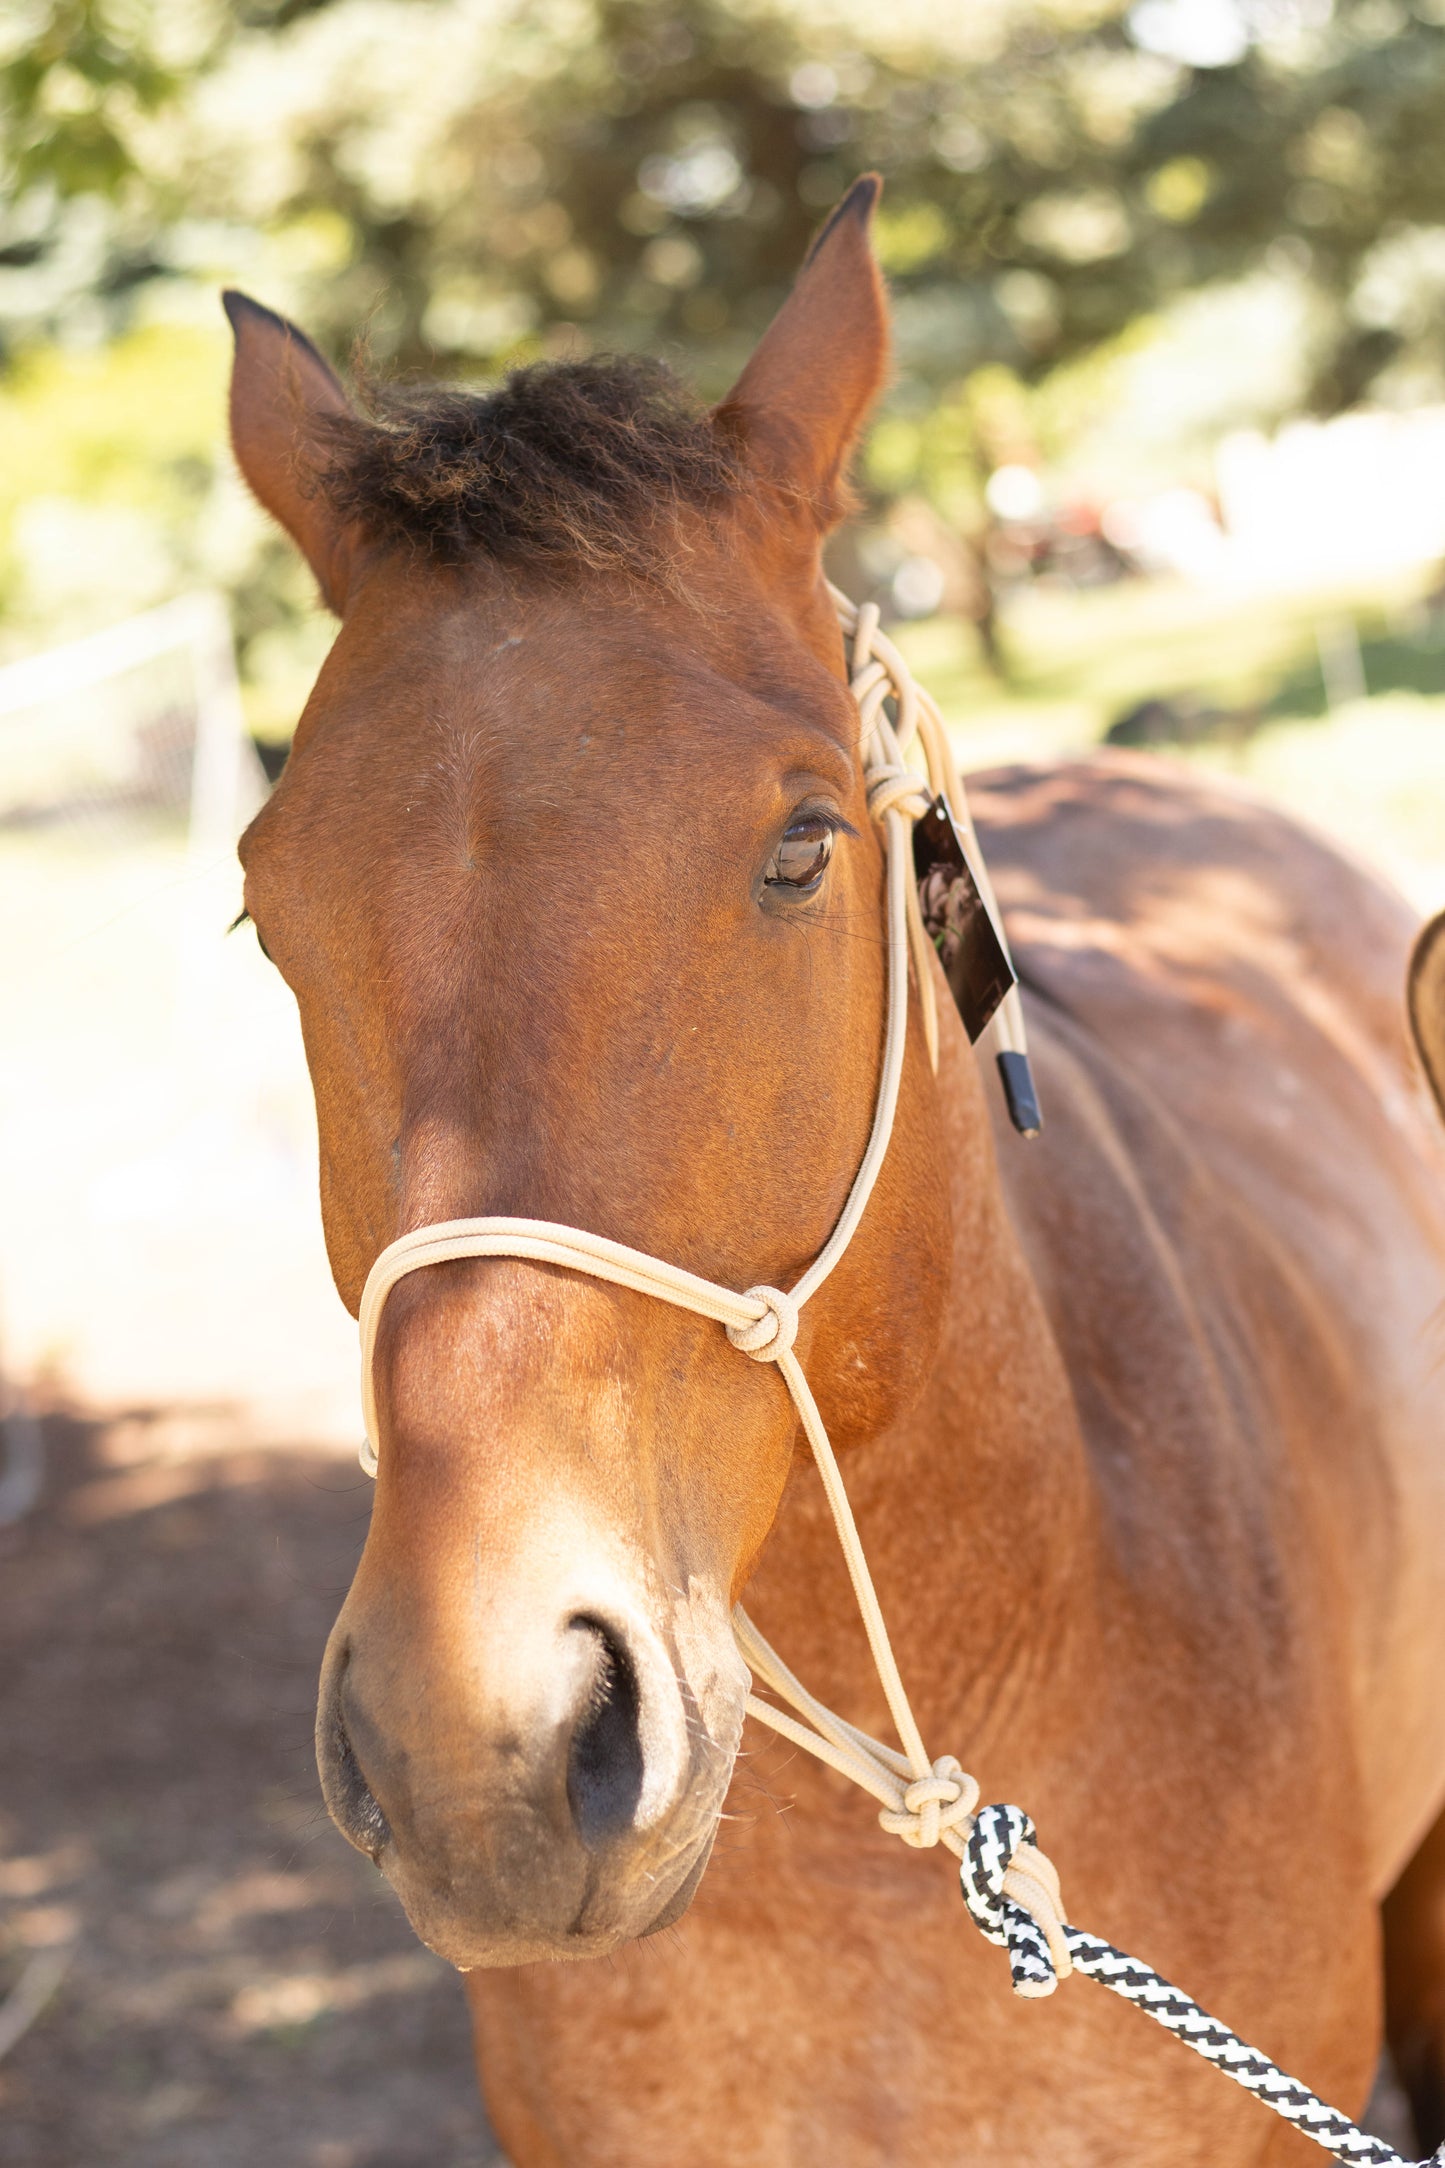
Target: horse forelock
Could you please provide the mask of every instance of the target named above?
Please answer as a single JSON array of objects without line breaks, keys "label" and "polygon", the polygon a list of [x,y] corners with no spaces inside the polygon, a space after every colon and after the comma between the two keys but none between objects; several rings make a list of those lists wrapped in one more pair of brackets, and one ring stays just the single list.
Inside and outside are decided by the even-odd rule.
[{"label": "horse forelock", "polygon": [[312,484],[334,511],[384,546],[403,545],[441,563],[460,565],[479,558],[517,569],[622,573],[675,589],[681,584],[680,514],[743,503],[756,487],[735,434],[720,426],[665,365],[643,357],[612,356],[522,367],[491,392],[436,387],[373,390],[366,411],[330,414],[317,430]]}]

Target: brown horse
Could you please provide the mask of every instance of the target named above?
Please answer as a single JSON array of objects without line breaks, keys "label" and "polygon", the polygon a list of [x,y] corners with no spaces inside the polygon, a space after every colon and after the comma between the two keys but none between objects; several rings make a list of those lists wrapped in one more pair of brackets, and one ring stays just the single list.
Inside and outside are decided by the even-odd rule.
[{"label": "brown horse", "polygon": [[[1140,757],[990,777],[977,808],[1019,956],[1047,1130],[1021,1141],[948,1003],[936,1077],[913,1016],[894,1140],[855,1241],[804,1317],[797,1348],[842,1461],[924,1737],[1034,1814],[1076,1920],[1147,1959],[1345,2110],[1360,2109],[1376,2063],[1382,1994],[1428,2145],[1445,2133],[1445,1621],[1445,1148],[1404,1025],[1409,914],[1361,870],[1274,812]],[[729,399],[709,415],[643,364],[581,361],[519,375],[494,395],[413,394],[364,417],[299,332],[237,296],[233,425],[242,471],[306,553],[341,624],[276,792],[243,841],[249,912],[298,999],[318,1105],[325,1226],[338,1289],[353,1310],[377,1252],[410,1228],[495,1212],[570,1222],[736,1287],[790,1284],[824,1244],[860,1163],[878,1081],[883,993],[881,864],[819,546],[845,507],[845,461],[886,368],[886,321],[862,182],[838,210]],[[460,1261],[412,1274],[389,1299],[377,1348],[380,1475],[368,1543],[325,1659],[317,1740],[330,1811],[391,1880],[420,1936],[466,1971],[487,2101],[518,2168],[1275,2164],[1318,2157],[1309,2144],[1085,1981],[1023,2004],[938,1868],[881,1835],[863,1797],[748,1727],[729,1611],[736,1595],[815,1692],[876,1733],[886,1718],[814,1472],[781,1381],[703,1319],[552,1265]],[[1421,1040],[1445,1069],[1442,975],[1422,971]]]}]

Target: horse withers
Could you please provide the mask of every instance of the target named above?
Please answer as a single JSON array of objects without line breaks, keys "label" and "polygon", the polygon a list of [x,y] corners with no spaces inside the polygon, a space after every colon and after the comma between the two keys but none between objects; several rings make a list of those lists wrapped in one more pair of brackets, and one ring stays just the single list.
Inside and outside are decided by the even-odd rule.
[{"label": "horse withers", "polygon": [[[1046,1132],[1019,1140],[942,987],[936,1075],[913,1010],[891,1145],[854,1241],[803,1317],[796,1347],[839,1455],[923,1735],[1035,1816],[1075,1918],[1150,1961],[1342,2108],[1360,2108],[1377,2059],[1382,2004],[1427,2145],[1445,2136],[1445,1823],[1445,1230],[1445,1146],[1404,1023],[1410,914],[1363,871],[1278,814],[1141,755],[991,775],[974,800],[1022,974]],[[410,1229],[483,1214],[565,1222],[737,1288],[791,1285],[827,1241],[863,1156],[878,1087],[884,995],[882,864],[820,544],[847,507],[846,462],[886,370],[886,305],[867,239],[875,182],[845,198],[728,399],[709,413],[652,364],[590,359],[521,371],[494,393],[406,393],[361,413],[299,331],[235,296],[234,445],[247,480],[304,551],[340,624],[278,787],[242,842],[249,913],[298,1001],[318,1106],[324,1223],[337,1286],[353,1311],[380,1250]],[[1022,2003],[937,1865],[882,1836],[862,1797],[743,1722],[747,1681],[729,1625],[736,1598],[821,1699],[876,1733],[886,1716],[814,1468],[775,1370],[742,1360],[710,1320],[554,1265],[505,1258],[435,1264],[394,1289],[376,1341],[379,1477],[369,1538],[325,1657],[316,1737],[331,1814],[391,1880],[419,1935],[465,1972],[488,2106],[516,2168],[1280,2165],[1318,2155],[1113,2000],[1079,1983]]]}]

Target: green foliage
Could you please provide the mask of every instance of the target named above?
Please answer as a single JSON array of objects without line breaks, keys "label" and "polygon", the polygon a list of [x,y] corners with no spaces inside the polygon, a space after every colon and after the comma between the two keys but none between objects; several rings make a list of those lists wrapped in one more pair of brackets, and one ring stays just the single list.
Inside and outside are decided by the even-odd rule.
[{"label": "green foliage", "polygon": [[[879,241],[899,298],[903,372],[932,391],[992,362],[1035,381],[1186,291],[1263,261],[1311,281],[1324,301],[1312,388],[1322,409],[1349,403],[1407,346],[1438,364],[1438,312],[1420,303],[1445,275],[1410,239],[1445,229],[1445,37],[1432,0],[1341,0],[1333,15],[1283,8],[1270,35],[1241,36],[1227,65],[1190,66],[1174,0],[1011,0],[983,12],[905,7],[882,19],[786,0],[505,0],[489,18],[440,0],[256,0],[235,9],[200,0],[28,0],[0,55],[0,151],[9,175],[9,264],[63,258],[83,204],[112,214],[96,288],[121,320],[154,283],[192,275],[244,229],[322,238],[321,260],[292,282],[335,350],[364,322],[377,361],[468,374],[550,345],[671,345],[719,384],[786,287],[821,213],[860,169],[879,167],[888,183]],[[59,283],[42,327],[54,332],[81,301]]]},{"label": "green foliage", "polygon": [[129,124],[137,114],[154,112],[176,93],[180,76],[162,62],[150,39],[151,11],[137,0],[127,7],[122,0],[21,0],[10,15],[0,67],[0,143],[3,147],[6,197],[49,186],[59,198],[114,194],[139,172],[129,139]]},{"label": "green foliage", "polygon": [[[1238,0],[1237,33],[1199,53],[1183,0],[998,0],[965,8],[906,0],[492,0],[13,0],[0,31],[0,360],[11,376],[0,423],[16,467],[52,506],[4,546],[0,611],[33,628],[65,625],[69,606],[42,602],[65,516],[81,526],[120,493],[153,523],[151,555],[110,540],[112,608],[170,578],[221,578],[239,591],[254,678],[290,683],[276,657],[306,619],[296,576],[254,525],[240,543],[213,458],[221,411],[214,289],[229,278],[297,315],[341,361],[359,332],[372,368],[480,378],[538,354],[642,346],[672,355],[713,394],[725,388],[792,278],[821,216],[858,171],[877,167],[887,182],[878,238],[896,301],[897,369],[863,476],[878,507],[903,499],[955,533],[980,534],[985,477],[1000,462],[1066,454],[1182,297],[1255,277],[1297,297],[1291,371],[1250,363],[1256,417],[1269,421],[1297,394],[1328,413],[1378,388],[1407,397],[1445,384],[1445,18],[1441,0],[1298,0],[1267,9]],[[84,383],[117,428],[86,419]],[[1210,427],[1246,415],[1201,403]]]}]

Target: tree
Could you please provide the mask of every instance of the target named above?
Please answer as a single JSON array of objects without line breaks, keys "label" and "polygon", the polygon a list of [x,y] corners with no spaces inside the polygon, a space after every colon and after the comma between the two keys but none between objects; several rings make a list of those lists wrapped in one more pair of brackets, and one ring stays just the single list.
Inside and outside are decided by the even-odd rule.
[{"label": "tree", "polygon": [[82,198],[123,205],[127,224],[98,283],[120,306],[144,280],[178,275],[167,232],[188,217],[332,220],[343,237],[317,283],[313,314],[335,346],[368,314],[378,360],[468,373],[574,335],[591,345],[672,344],[720,381],[786,286],[820,214],[859,170],[876,165],[889,183],[879,237],[899,301],[905,375],[932,389],[996,362],[1035,380],[1188,288],[1237,276],[1265,257],[1312,280],[1321,302],[1315,398],[1324,409],[1358,399],[1406,344],[1438,360],[1438,333],[1414,300],[1436,279],[1445,236],[1445,39],[1434,0],[1345,0],[1328,16],[1290,0],[1227,33],[1204,64],[1190,64],[1190,17],[1177,0],[1020,0],[980,15],[950,10],[908,35],[873,21],[866,41],[844,16],[710,0],[593,0],[579,37],[575,12],[511,1],[477,38],[451,0],[410,0],[381,24],[399,52],[421,40],[458,78],[406,171],[368,153],[379,93],[339,76],[290,113],[296,143],[286,183],[262,201],[224,136],[204,146],[155,122],[229,69],[248,69],[255,94],[346,49],[359,13],[347,0],[261,0],[205,18],[185,49],[167,53],[160,0],[46,0],[40,27],[0,64],[0,148],[9,172],[13,251],[52,252]]},{"label": "tree", "polygon": [[123,327],[168,286],[255,282],[343,361],[360,325],[371,368],[482,378],[536,354],[643,345],[670,353],[712,393],[722,390],[786,288],[821,216],[857,172],[876,166],[888,183],[877,234],[896,300],[898,369],[867,471],[877,499],[920,495],[954,529],[981,531],[980,486],[1009,449],[1027,387],[1052,387],[1182,295],[1266,268],[1308,292],[1306,398],[1319,411],[1445,382],[1445,0],[1223,0],[999,0],[980,8],[863,7],[862,0],[495,0],[491,14],[459,0],[113,0],[29,0],[29,13],[0,33],[0,362],[44,338]]}]

